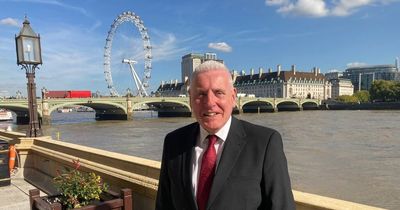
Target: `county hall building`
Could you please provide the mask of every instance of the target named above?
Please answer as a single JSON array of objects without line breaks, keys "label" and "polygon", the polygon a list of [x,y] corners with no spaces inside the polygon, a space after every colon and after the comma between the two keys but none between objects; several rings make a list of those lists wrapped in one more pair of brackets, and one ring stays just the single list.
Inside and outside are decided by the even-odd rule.
[{"label": "county hall building", "polygon": [[321,74],[319,69],[315,68],[310,72],[298,71],[295,65],[292,65],[291,70],[283,71],[280,64],[274,72],[270,69],[265,73],[261,67],[256,75],[252,68],[247,76],[243,70],[240,75],[235,70],[232,75],[235,86],[239,95],[243,95],[259,97],[294,98],[310,98],[323,100],[331,98],[331,83],[325,79],[325,75]]},{"label": "county hall building", "polygon": [[[331,84],[320,71],[319,69],[315,68],[309,72],[298,71],[295,65],[292,65],[291,69],[286,71],[282,70],[281,65],[278,65],[276,71],[273,72],[271,68],[265,73],[261,67],[256,74],[252,68],[248,75],[244,70],[239,74],[234,69],[232,72],[232,78],[239,96],[269,97],[284,98],[310,98],[323,100],[331,98]],[[162,81],[155,94],[155,96],[187,96],[187,92],[191,75],[196,67],[207,60],[215,60],[224,64],[224,60],[217,59],[216,53],[211,53],[199,54],[191,53],[182,57],[181,70],[182,82],[178,82],[177,80],[171,80],[170,83]]]}]

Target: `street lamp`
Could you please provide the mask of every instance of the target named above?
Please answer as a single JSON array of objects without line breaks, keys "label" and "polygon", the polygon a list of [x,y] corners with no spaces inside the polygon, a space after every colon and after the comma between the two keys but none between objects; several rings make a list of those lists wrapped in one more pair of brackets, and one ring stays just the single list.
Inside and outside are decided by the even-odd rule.
[{"label": "street lamp", "polygon": [[126,93],[128,99],[132,94],[132,92],[130,88],[127,88]]},{"label": "street lamp", "polygon": [[46,99],[47,97],[47,90],[44,86],[41,90],[42,92],[42,100]]},{"label": "street lamp", "polygon": [[29,109],[29,128],[26,133],[26,137],[34,137],[41,136],[42,134],[38,117],[37,109],[36,90],[36,85],[34,81],[35,75],[35,70],[39,64],[42,64],[41,50],[40,41],[40,36],[36,34],[30,26],[30,22],[28,20],[26,16],[22,28],[18,36],[15,36],[16,46],[17,60],[17,64],[22,66],[21,69],[25,69],[28,81],[27,86],[28,99]]},{"label": "street lamp", "polygon": [[21,99],[22,98],[22,94],[21,91],[17,90],[16,93],[16,99]]}]

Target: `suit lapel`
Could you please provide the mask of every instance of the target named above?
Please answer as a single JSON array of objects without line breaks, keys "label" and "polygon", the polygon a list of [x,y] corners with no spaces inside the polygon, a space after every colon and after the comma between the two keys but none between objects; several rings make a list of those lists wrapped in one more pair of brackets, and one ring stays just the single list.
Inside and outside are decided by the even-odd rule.
[{"label": "suit lapel", "polygon": [[225,183],[229,175],[237,160],[242,149],[246,142],[245,138],[245,132],[239,120],[233,117],[232,116],[232,121],[227,138],[224,144],[224,147],[219,164],[214,178],[208,202],[208,206],[210,206],[217,196]]},{"label": "suit lapel", "polygon": [[193,127],[185,138],[188,141],[185,141],[185,145],[186,149],[184,149],[185,153],[182,156],[182,173],[183,189],[186,196],[187,194],[187,199],[189,199],[192,207],[192,209],[196,209],[196,203],[192,190],[192,175],[191,171],[192,163],[192,153],[193,149],[195,146],[197,138],[197,136],[199,132],[199,124],[194,124],[194,126]]}]

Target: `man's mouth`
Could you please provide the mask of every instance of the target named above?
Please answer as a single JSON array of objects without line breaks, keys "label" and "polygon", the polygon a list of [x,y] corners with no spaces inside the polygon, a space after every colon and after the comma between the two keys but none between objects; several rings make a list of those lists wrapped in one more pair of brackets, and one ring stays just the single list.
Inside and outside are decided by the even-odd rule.
[{"label": "man's mouth", "polygon": [[217,113],[215,112],[206,112],[208,113],[204,113],[203,116],[210,117],[217,115]]}]

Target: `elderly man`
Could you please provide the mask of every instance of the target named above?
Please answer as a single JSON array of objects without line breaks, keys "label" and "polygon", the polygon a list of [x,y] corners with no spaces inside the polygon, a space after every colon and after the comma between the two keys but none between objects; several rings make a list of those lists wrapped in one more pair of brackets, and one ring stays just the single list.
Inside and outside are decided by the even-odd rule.
[{"label": "elderly man", "polygon": [[208,209],[223,210],[248,209],[295,209],[295,208],[281,136],[278,132],[272,129],[252,124],[232,117],[232,112],[236,102],[236,93],[229,70],[221,63],[214,61],[206,61],[197,67],[192,76],[189,93],[192,110],[197,122],[178,129],[168,134],[165,138],[156,205],[156,210],[204,210]]}]

